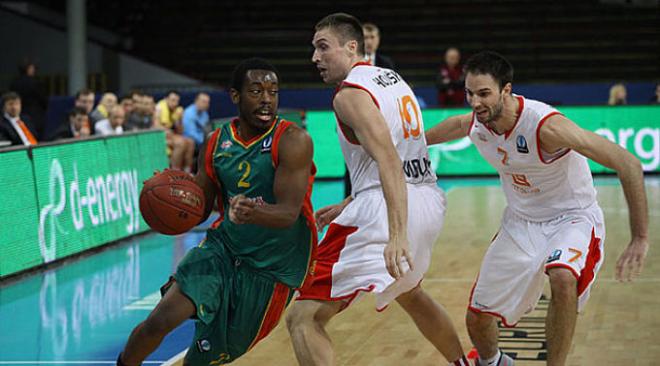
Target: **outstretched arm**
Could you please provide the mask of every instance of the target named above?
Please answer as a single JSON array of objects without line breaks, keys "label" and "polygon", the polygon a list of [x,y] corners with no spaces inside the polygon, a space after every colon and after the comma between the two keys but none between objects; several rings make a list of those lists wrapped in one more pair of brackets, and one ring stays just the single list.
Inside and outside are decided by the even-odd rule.
[{"label": "outstretched arm", "polygon": [[198,169],[196,175],[194,176],[194,180],[204,193],[205,199],[205,207],[204,214],[200,222],[204,222],[209,216],[213,208],[217,193],[220,187],[215,184],[208,175],[206,171],[206,151],[212,141],[206,140],[200,149],[198,160]]},{"label": "outstretched arm", "polygon": [[241,195],[233,197],[230,203],[230,221],[239,224],[247,223],[269,227],[282,228],[291,226],[299,217],[304,198],[306,194],[312,169],[313,146],[310,136],[303,130],[292,125],[284,131],[279,144],[279,163],[276,169],[273,190],[276,202],[274,204],[260,203]]},{"label": "outstretched arm", "polygon": [[427,145],[432,145],[447,142],[467,136],[472,116],[472,112],[467,114],[452,116],[447,118],[437,125],[425,131]]},{"label": "outstretched arm", "polygon": [[403,175],[402,162],[394,146],[387,124],[379,110],[367,92],[360,89],[347,87],[339,91],[334,98],[333,106],[338,118],[352,129],[361,145],[365,150],[377,163],[388,215],[389,237],[389,243],[385,250],[385,259],[388,271],[395,278],[401,277],[404,273],[401,261],[403,256],[412,269],[412,259],[408,252],[407,223],[407,190]]},{"label": "outstretched arm", "polygon": [[620,280],[626,279],[630,280],[640,274],[648,248],[648,212],[643,173],[640,161],[629,152],[618,145],[592,132],[584,130],[562,115],[554,115],[549,118],[541,128],[540,132],[541,148],[547,152],[553,152],[563,148],[570,148],[600,164],[616,171],[620,180],[628,206],[631,235],[631,241],[617,262],[616,277]]}]

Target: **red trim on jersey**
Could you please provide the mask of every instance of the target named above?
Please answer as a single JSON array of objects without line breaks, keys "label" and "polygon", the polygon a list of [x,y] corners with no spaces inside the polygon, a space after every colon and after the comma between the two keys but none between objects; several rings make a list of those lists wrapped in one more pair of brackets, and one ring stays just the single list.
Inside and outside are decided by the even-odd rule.
[{"label": "red trim on jersey", "polygon": [[284,131],[290,126],[295,123],[285,120],[281,120],[280,124],[277,126],[273,136],[273,139],[271,147],[271,151],[272,163],[275,168],[278,166],[279,160],[279,154],[278,150],[281,137]]},{"label": "red trim on jersey", "polygon": [[351,69],[357,66],[375,66],[370,63],[371,62],[365,61],[360,61],[356,63],[351,67]]},{"label": "red trim on jersey", "polygon": [[211,224],[211,228],[217,228],[224,219],[224,213],[222,195],[220,194],[221,190],[221,185],[216,174],[213,164],[214,157],[221,134],[221,128],[218,128],[213,132],[208,141],[208,145],[206,146],[205,157],[205,166],[204,168],[207,175],[216,186],[216,203],[220,214],[218,218]]},{"label": "red trim on jersey", "polygon": [[245,147],[250,147],[251,144],[262,138],[269,133],[270,133],[274,125],[277,123],[278,117],[275,117],[272,123],[268,128],[267,131],[262,134],[253,137],[246,141],[239,135],[236,125],[240,119],[236,118],[232,119],[230,123],[230,127],[232,131],[232,136],[234,139]]},{"label": "red trim on jersey", "polygon": [[548,119],[550,117],[554,115],[563,115],[555,110],[542,118],[537,126],[536,133],[536,137],[537,151],[540,161],[545,164],[549,164],[561,158],[567,154],[572,149],[566,149],[566,151],[560,155],[553,158],[549,161],[546,162],[543,157],[541,149],[540,130],[543,125]]},{"label": "red trim on jersey", "polygon": [[259,330],[256,337],[248,348],[248,350],[252,349],[257,343],[268,335],[277,325],[286,307],[288,299],[291,289],[280,283],[276,283],[271,298],[264,316]]},{"label": "red trim on jersey", "polygon": [[601,238],[595,237],[595,231],[596,230],[592,229],[591,239],[585,265],[580,274],[580,277],[578,281],[578,296],[582,295],[589,286],[593,281],[595,277],[595,266],[601,261],[602,257],[600,246]]},{"label": "red trim on jersey", "polygon": [[471,115],[471,119],[467,135],[469,136],[472,130],[474,124],[475,116],[475,112],[473,111]]},{"label": "red trim on jersey", "polygon": [[333,301],[344,300],[349,299],[349,303],[356,297],[358,291],[370,291],[374,288],[358,289],[352,294],[340,297],[331,297],[332,281],[332,270],[334,265],[338,262],[340,253],[346,245],[347,237],[358,230],[358,227],[352,226],[345,226],[334,223],[331,223],[325,237],[318,246],[315,269],[313,279],[300,290],[300,295],[296,300],[307,300],[312,299],[316,300]]},{"label": "red trim on jersey", "polygon": [[373,94],[368,89],[361,85],[345,81],[343,81],[340,85],[338,89],[338,92],[341,88],[346,87],[350,87],[360,89],[365,91],[369,94],[373,101],[380,110],[380,106],[377,100]]},{"label": "red trim on jersey", "polygon": [[220,187],[213,164],[214,155],[221,132],[220,127],[213,132],[208,141],[205,153],[205,170],[208,177],[219,187]]},{"label": "red trim on jersey", "polygon": [[509,137],[517,125],[520,118],[522,114],[524,107],[524,98],[521,96],[516,96],[516,97],[519,102],[519,108],[518,106],[516,121],[515,119],[514,124],[511,129],[505,132],[504,137],[505,135],[505,140]]}]

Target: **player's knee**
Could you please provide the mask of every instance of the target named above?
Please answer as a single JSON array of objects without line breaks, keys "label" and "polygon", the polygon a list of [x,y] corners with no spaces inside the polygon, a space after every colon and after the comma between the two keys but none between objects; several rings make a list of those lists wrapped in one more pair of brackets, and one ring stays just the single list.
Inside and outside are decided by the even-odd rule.
[{"label": "player's knee", "polygon": [[302,325],[313,321],[313,314],[308,311],[304,306],[300,306],[297,302],[287,313],[285,319],[287,327],[289,332],[293,332],[296,328]]},{"label": "player's knee", "polygon": [[563,268],[553,268],[548,270],[548,274],[551,287],[552,298],[557,299],[570,299],[577,296],[577,279],[569,269]]},{"label": "player's knee", "polygon": [[487,327],[495,320],[491,315],[480,313],[470,310],[468,310],[466,314],[466,324],[468,328],[473,329],[482,329]]},{"label": "player's knee", "polygon": [[400,295],[396,299],[401,306],[405,307],[410,304],[418,302],[419,298],[424,295],[424,292],[419,285],[412,289]]}]

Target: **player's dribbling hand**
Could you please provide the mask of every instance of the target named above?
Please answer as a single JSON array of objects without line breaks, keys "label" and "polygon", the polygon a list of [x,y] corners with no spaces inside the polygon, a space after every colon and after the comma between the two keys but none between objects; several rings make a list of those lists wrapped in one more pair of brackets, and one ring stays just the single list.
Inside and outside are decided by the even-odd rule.
[{"label": "player's dribbling hand", "polygon": [[620,281],[632,281],[641,274],[644,262],[648,249],[648,239],[644,238],[633,238],[628,246],[621,255],[617,261],[615,278]]},{"label": "player's dribbling hand", "polygon": [[230,205],[229,210],[229,217],[230,221],[236,224],[245,224],[249,223],[250,218],[253,211],[257,204],[252,200],[248,198],[243,195],[237,195],[230,198],[229,201]]},{"label": "player's dribbling hand", "polygon": [[407,263],[411,272],[413,269],[413,263],[412,258],[409,252],[407,239],[396,240],[391,238],[384,251],[385,263],[389,274],[396,279],[401,278],[405,273],[403,263],[404,258]]}]

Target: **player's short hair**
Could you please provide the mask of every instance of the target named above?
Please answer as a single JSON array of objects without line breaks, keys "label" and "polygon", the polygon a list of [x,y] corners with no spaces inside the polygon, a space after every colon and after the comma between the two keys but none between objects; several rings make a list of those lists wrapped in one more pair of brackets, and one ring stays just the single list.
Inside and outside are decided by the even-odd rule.
[{"label": "player's short hair", "polygon": [[378,27],[373,23],[363,23],[362,25],[363,31],[371,32],[375,32],[379,34],[380,34],[380,31]]},{"label": "player's short hair", "polygon": [[344,44],[349,41],[354,40],[358,43],[357,48],[357,52],[359,56],[363,56],[365,52],[363,30],[361,22],[355,17],[349,14],[343,13],[335,13],[327,16],[320,20],[315,26],[315,30],[318,31],[326,28],[330,28],[337,34],[340,41]]},{"label": "player's short hair", "polygon": [[180,96],[179,92],[175,91],[177,90],[171,89],[166,92],[165,97],[169,97],[171,94],[175,94],[176,96]]},{"label": "player's short hair", "polygon": [[471,73],[477,75],[490,75],[498,82],[501,90],[507,83],[512,83],[514,71],[512,64],[500,54],[492,51],[482,51],[470,57],[465,64],[465,73]]},{"label": "player's short hair", "polygon": [[240,62],[235,68],[232,74],[231,87],[239,92],[241,91],[244,84],[246,74],[250,70],[263,70],[272,71],[276,75],[279,83],[280,77],[276,67],[266,60],[261,58],[250,58]]}]

